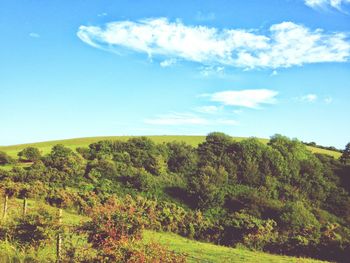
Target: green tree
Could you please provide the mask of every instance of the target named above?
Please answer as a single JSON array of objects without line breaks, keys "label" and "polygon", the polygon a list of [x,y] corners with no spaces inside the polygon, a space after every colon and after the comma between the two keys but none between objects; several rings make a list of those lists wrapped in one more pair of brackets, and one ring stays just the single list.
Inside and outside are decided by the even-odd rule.
[{"label": "green tree", "polygon": [[6,153],[2,151],[0,151],[0,165],[4,165],[9,164],[13,162],[13,159]]},{"label": "green tree", "polygon": [[41,154],[38,148],[32,147],[27,147],[18,153],[18,158],[19,156],[20,160],[26,161],[33,162],[40,160],[41,156]]},{"label": "green tree", "polygon": [[196,167],[197,160],[197,156],[194,148],[191,146],[183,142],[174,142],[176,141],[167,144],[167,145],[169,153],[169,156],[167,165],[170,172],[187,174],[191,174]]},{"label": "green tree", "polygon": [[296,201],[298,202],[288,202],[282,210],[280,218],[281,227],[284,228],[292,230],[294,232],[301,232],[305,230],[306,229],[315,227],[319,229],[320,225],[313,213],[310,212],[304,205],[301,201]]},{"label": "green tree", "polygon": [[225,185],[227,185],[228,177],[226,170],[222,166],[217,169],[210,166],[205,166],[199,168],[197,172],[189,178],[188,191],[192,196],[196,203],[199,208],[203,209],[207,209],[215,207],[219,207],[223,205],[225,194]]},{"label": "green tree", "polygon": [[62,145],[55,145],[52,149],[51,153],[47,156],[42,159],[46,167],[45,176],[48,180],[56,185],[66,186],[70,185],[71,186],[79,184],[82,180],[84,172],[86,166],[83,158],[72,150]]},{"label": "green tree", "polygon": [[201,167],[210,166],[217,169],[220,167],[224,168],[227,173],[228,173],[228,177],[230,181],[235,181],[236,177],[236,167],[235,163],[231,160],[229,154],[228,156],[228,151],[231,145],[234,143],[231,137],[223,133],[217,132],[207,134],[206,141],[200,144],[197,149],[198,155],[198,166]]},{"label": "green tree", "polygon": [[350,143],[348,143],[345,148],[342,154],[340,159],[343,164],[349,164],[350,162]]}]

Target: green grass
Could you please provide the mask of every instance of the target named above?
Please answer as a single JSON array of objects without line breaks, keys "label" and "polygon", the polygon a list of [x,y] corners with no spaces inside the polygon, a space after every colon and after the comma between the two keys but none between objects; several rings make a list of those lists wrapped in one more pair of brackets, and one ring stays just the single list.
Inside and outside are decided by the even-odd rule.
[{"label": "green grass", "polygon": [[[188,260],[188,262],[235,262],[239,263],[248,262],[257,262],[262,263],[266,262],[277,263],[291,262],[300,263],[311,263],[322,262],[317,260],[274,255],[256,251],[252,251],[242,248],[232,248],[191,240],[172,233],[158,232],[146,230],[144,232],[144,243],[157,242],[176,252],[184,254]],[[17,250],[10,243],[4,242],[0,242],[0,260],[7,258],[15,258],[22,259],[29,255]],[[62,218],[62,223],[65,225],[76,225],[89,219],[88,218],[69,211],[63,211]],[[31,254],[47,262],[53,262],[55,258],[55,244],[40,249],[40,251],[32,252]],[[7,221],[16,216],[21,216],[22,206],[23,200],[19,199],[10,198],[9,201]],[[57,208],[52,207],[39,201],[32,200],[28,200],[28,214],[32,210],[40,206],[44,206],[45,208],[54,212]],[[0,205],[2,208],[3,200],[0,197]]]},{"label": "green grass", "polygon": [[183,253],[185,254],[189,262],[229,262],[246,263],[250,262],[269,263],[280,263],[289,262],[301,263],[323,262],[318,260],[275,255],[256,251],[252,251],[242,248],[230,248],[222,246],[190,240],[172,233],[158,232],[145,230],[144,233],[144,241],[149,242],[154,241],[166,246],[167,248],[176,252]]},{"label": "green grass", "polygon": [[[25,144],[16,145],[8,146],[0,146],[0,151],[3,151],[15,158],[17,157],[17,153],[26,147],[31,146],[39,148],[43,154],[49,153],[52,147],[56,144],[62,144],[74,150],[78,147],[87,147],[89,144],[103,140],[119,140],[126,141],[133,136],[107,136],[105,137],[91,137],[71,139],[42,142]],[[197,145],[205,140],[205,136],[146,136],[157,143],[164,143],[174,141],[182,141],[193,146],[197,146]],[[339,158],[341,154],[339,152],[322,149],[314,147],[306,146],[309,150],[315,153],[319,153],[331,155],[335,158]],[[239,141],[246,139],[245,137],[233,137],[234,140]],[[262,143],[266,143],[270,140],[266,139],[259,139]]]}]

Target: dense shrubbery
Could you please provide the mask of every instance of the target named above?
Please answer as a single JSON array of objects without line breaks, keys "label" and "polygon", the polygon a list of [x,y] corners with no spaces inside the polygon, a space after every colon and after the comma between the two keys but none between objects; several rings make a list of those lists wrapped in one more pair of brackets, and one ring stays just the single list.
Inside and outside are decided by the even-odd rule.
[{"label": "dense shrubbery", "polygon": [[[303,143],[278,135],[273,136],[267,146],[253,138],[238,143],[223,133],[210,133],[205,142],[194,148],[183,143],[156,144],[145,137],[133,138],[125,142],[119,141],[103,141],[91,144],[88,148],[80,148],[75,152],[61,145],[54,146],[51,153],[39,159],[25,157],[35,162],[27,169],[15,167],[10,171],[0,171],[1,187],[7,195],[20,196],[24,193],[29,197],[43,199],[52,205],[75,210],[86,214],[94,208],[105,209],[110,205],[115,210],[101,215],[113,217],[112,223],[119,222],[126,224],[122,233],[113,232],[114,239],[120,240],[127,236],[138,238],[138,228],[128,228],[128,224],[158,230],[175,232],[184,236],[230,246],[240,244],[250,248],[285,254],[316,257],[340,261],[350,256],[350,197],[350,169],[348,163],[348,151],[344,151],[342,161],[320,154],[312,154]],[[97,234],[105,235],[101,226],[106,224],[106,219],[93,214],[93,220],[101,220],[96,229],[90,228],[90,240],[93,244]],[[132,246],[130,253],[153,253],[151,247]],[[117,203],[110,204],[108,200],[114,195],[119,197]],[[95,242],[96,247],[104,242]]]},{"label": "dense shrubbery", "polygon": [[145,244],[142,241],[142,230],[146,223],[147,217],[145,217],[143,210],[136,206],[135,202],[129,198],[122,201],[114,199],[109,199],[106,204],[97,206],[90,211],[91,221],[85,224],[80,231],[88,233],[88,241],[97,251],[97,256],[95,260],[98,262],[170,262],[174,263],[181,262],[185,262],[185,257],[174,253],[155,243]]}]

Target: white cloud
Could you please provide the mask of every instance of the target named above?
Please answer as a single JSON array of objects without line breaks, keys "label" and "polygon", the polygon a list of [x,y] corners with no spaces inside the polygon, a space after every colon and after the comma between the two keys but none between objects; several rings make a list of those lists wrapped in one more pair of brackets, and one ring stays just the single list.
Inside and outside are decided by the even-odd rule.
[{"label": "white cloud", "polygon": [[106,12],[104,12],[97,15],[99,17],[104,17],[108,15]]},{"label": "white cloud", "polygon": [[302,101],[311,102],[315,102],[317,100],[318,96],[315,94],[308,94],[306,95],[301,97],[300,100]]},{"label": "white cloud", "polygon": [[342,10],[342,6],[350,3],[350,0],[304,0],[305,4],[310,7],[316,9],[322,8],[320,9],[328,8],[332,8],[336,9],[340,11]]},{"label": "white cloud", "polygon": [[219,75],[223,76],[225,69],[225,67],[219,66],[204,66],[206,67],[201,67],[200,70],[201,75],[205,77],[208,77],[212,75],[218,76]]},{"label": "white cloud", "polygon": [[35,38],[39,38],[40,36],[38,33],[32,32],[29,34],[30,37]]},{"label": "white cloud", "polygon": [[278,73],[276,70],[272,70],[274,71],[271,73],[271,76],[275,76],[279,74]]},{"label": "white cloud", "polygon": [[160,66],[163,67],[169,67],[175,64],[176,64],[177,60],[173,58],[171,58],[166,60],[165,60],[161,62],[160,61]]},{"label": "white cloud", "polygon": [[158,115],[156,118],[143,120],[145,121],[144,122],[148,124],[159,125],[203,125],[208,124],[208,121],[205,119],[197,116],[193,114],[183,113],[170,113],[172,114]]},{"label": "white cloud", "polygon": [[222,107],[214,106],[203,106],[195,108],[196,111],[201,113],[212,114],[217,113],[221,108]]},{"label": "white cloud", "polygon": [[210,95],[210,99],[213,101],[222,103],[223,105],[234,106],[238,106],[252,108],[258,108],[262,104],[273,104],[276,100],[275,98],[278,92],[272,90],[264,89],[254,89],[252,90],[228,91],[224,91],[215,93]]},{"label": "white cloud", "polygon": [[350,43],[346,34],[341,32],[327,33],[320,29],[312,30],[302,25],[291,22],[284,22],[272,25],[266,34],[259,33],[256,29],[220,29],[211,27],[185,25],[179,19],[172,23],[166,18],[152,18],[136,21],[120,21],[108,23],[103,27],[97,26],[80,26],[77,35],[80,39],[91,46],[115,52],[117,50],[126,49],[145,54],[149,57],[158,56],[164,59],[179,59],[203,64],[207,66],[226,66],[246,68],[271,68],[288,67],[310,63],[333,62],[347,62],[350,54]]}]

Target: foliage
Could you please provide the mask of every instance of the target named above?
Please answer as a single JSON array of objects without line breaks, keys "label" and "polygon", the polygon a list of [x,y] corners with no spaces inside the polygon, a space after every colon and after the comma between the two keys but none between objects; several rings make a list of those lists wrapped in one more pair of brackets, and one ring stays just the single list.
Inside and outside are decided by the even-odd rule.
[{"label": "foliage", "polygon": [[[86,227],[92,251],[102,260],[110,258],[119,259],[127,255],[131,259],[133,254],[148,259],[155,249],[162,251],[157,245],[146,247],[141,244],[142,228],[173,232],[191,238],[232,246],[243,246],[254,249],[292,255],[317,257],[340,261],[346,258],[350,237],[350,195],[349,166],[331,157],[320,154],[314,155],[302,142],[275,134],[267,144],[258,139],[235,140],[231,137],[222,133],[215,132],[210,134],[196,148],[185,143],[173,142],[158,144],[146,137],[134,137],[122,141],[102,140],[75,151],[62,145],[55,145],[49,153],[32,163],[6,170],[0,170],[1,189],[11,197],[25,197],[45,200],[52,205],[86,214],[91,213],[93,224]],[[70,253],[80,254],[71,247]],[[321,251],[331,251],[329,256]]]},{"label": "foliage", "polygon": [[40,160],[41,156],[41,154],[38,148],[34,147],[27,147],[18,153],[18,158],[19,156],[20,160],[25,161],[34,162]]},{"label": "foliage", "polygon": [[13,163],[14,160],[9,156],[6,152],[0,151],[0,165],[4,165],[8,164]]},{"label": "foliage", "polygon": [[345,147],[345,148],[340,158],[341,162],[345,164],[349,164],[350,162],[350,143],[348,143]]},{"label": "foliage", "polygon": [[24,217],[20,217],[15,219],[10,225],[10,230],[8,234],[9,238],[13,240],[26,247],[31,246],[38,247],[53,239],[55,233],[55,229],[57,229],[57,221],[55,220],[55,216],[48,211],[40,207],[38,210],[29,214]]},{"label": "foliage", "polygon": [[88,232],[88,240],[97,251],[97,260],[100,262],[160,262],[185,262],[185,258],[172,252],[168,251],[161,246],[154,243],[144,245],[141,240],[143,227],[145,222],[141,212],[134,207],[114,199],[109,199],[105,205],[97,207],[90,211],[91,221],[83,225],[82,231]]}]

